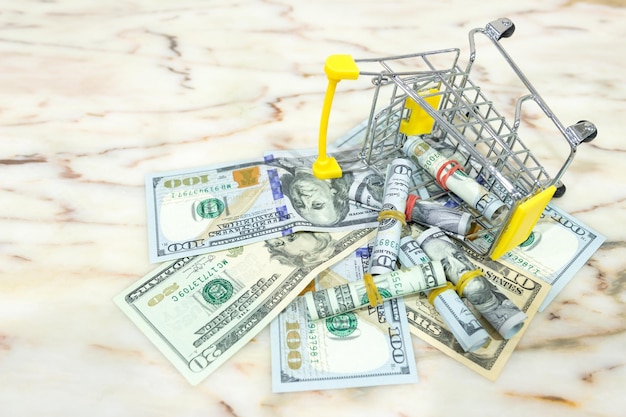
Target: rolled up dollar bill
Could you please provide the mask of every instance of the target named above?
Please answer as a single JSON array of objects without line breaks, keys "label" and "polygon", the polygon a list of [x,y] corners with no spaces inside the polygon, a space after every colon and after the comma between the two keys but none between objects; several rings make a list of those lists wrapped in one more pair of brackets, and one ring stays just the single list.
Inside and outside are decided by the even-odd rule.
[{"label": "rolled up dollar bill", "polygon": [[451,191],[469,205],[485,216],[489,221],[497,218],[504,212],[506,205],[476,181],[463,172],[462,167],[456,162],[446,157],[433,148],[419,136],[409,136],[403,147],[404,154],[430,174],[443,187]]},{"label": "rolled up dollar bill", "polygon": [[436,226],[457,235],[466,235],[472,226],[472,217],[468,212],[455,208],[447,207],[442,204],[437,202],[420,200],[416,195],[411,194],[408,196],[405,210],[406,220],[411,221],[428,226]]},{"label": "rolled up dollar bill", "polygon": [[[373,282],[383,300],[399,297],[424,291],[443,286],[446,282],[446,276],[440,261],[435,261],[418,265],[412,268],[401,269],[373,277]],[[353,311],[369,304],[365,280],[360,280],[313,292],[308,292],[304,296],[309,316],[312,320],[316,320],[335,316],[349,311]]]},{"label": "rolled up dollar bill", "polygon": [[[471,214],[456,207],[448,207],[441,203],[431,200],[425,201],[431,196],[425,187],[417,187],[417,193],[409,193],[405,205],[405,211],[406,221],[413,221],[426,226],[437,226],[456,235],[466,235],[472,224]],[[368,170],[361,172],[354,172],[354,181],[348,193],[348,198],[364,207],[379,211],[383,210],[383,197],[385,185],[385,179],[373,171]],[[421,174],[413,169],[412,176],[409,180],[409,188],[414,185]],[[437,187],[436,194],[444,191],[434,182],[432,186]]]},{"label": "rolled up dollar bill", "polygon": [[385,181],[384,178],[372,170],[368,170],[364,171],[356,171],[353,173],[354,177],[354,181],[348,191],[348,198],[366,207],[376,210],[382,209],[382,204]]},{"label": "rolled up dollar bill", "polygon": [[464,169],[469,169],[471,165],[469,161],[470,158],[459,149],[459,146],[454,146],[448,142],[439,140],[434,138],[430,136],[423,136],[422,139],[427,142],[429,146],[447,158],[455,160],[463,165]]},{"label": "rolled up dollar bill", "polygon": [[407,158],[395,158],[388,166],[385,182],[385,188],[382,208],[379,214],[379,223],[370,260],[371,264],[369,272],[373,275],[384,274],[395,270],[397,265],[398,248],[405,216],[405,208],[408,195],[409,183],[414,166]]},{"label": "rolled up dollar bill", "polygon": [[[474,315],[467,307],[460,298],[452,286],[448,285],[427,292],[428,299],[435,308],[464,351],[469,352],[475,351],[483,346],[489,339],[489,335]],[[429,261],[429,258],[413,238],[412,236],[405,236],[400,240],[399,259],[403,267],[412,267]]]},{"label": "rolled up dollar bill", "polygon": [[522,328],[524,320],[528,317],[517,306],[484,277],[480,269],[476,269],[463,252],[439,228],[431,227],[417,236],[416,241],[432,261],[438,260],[446,265],[445,272],[447,277],[455,286],[460,296],[465,297],[478,311],[498,332],[505,339],[510,339]]}]

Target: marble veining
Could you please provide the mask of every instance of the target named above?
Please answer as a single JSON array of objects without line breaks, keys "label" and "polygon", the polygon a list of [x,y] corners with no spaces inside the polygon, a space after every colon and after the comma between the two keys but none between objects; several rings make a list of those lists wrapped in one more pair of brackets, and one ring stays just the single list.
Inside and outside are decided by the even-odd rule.
[{"label": "marble veining", "polygon": [[[452,416],[618,416],[624,410],[626,287],[626,185],[621,167],[625,152],[621,119],[626,111],[624,82],[626,2],[618,0],[592,1],[461,2],[377,1],[186,0],[177,2],[139,0],[98,2],[5,0],[0,6],[0,277],[0,415],[5,416],[129,415],[150,416],[305,416],[309,415]],[[326,79],[322,69],[326,56],[339,52],[365,58],[458,46],[467,58],[467,32],[503,15],[514,20],[518,31],[504,44],[564,124],[588,118],[598,126],[598,140],[581,146],[564,179],[569,191],[556,204],[608,237],[603,245],[547,309],[537,315],[499,378],[492,383],[413,337],[419,379],[419,384],[281,394],[272,394],[268,328],[196,388],[189,385],[111,301],[112,297],[154,267],[148,262],[144,177],[148,173],[258,157],[267,149],[315,148]],[[329,134],[335,138],[364,119],[370,98],[367,81],[340,82]],[[493,87],[493,99],[505,106],[515,88],[510,75],[492,69],[495,58],[486,52],[486,61],[476,68],[476,82]],[[550,165],[562,158],[545,139],[546,127],[532,117],[534,140]]]}]

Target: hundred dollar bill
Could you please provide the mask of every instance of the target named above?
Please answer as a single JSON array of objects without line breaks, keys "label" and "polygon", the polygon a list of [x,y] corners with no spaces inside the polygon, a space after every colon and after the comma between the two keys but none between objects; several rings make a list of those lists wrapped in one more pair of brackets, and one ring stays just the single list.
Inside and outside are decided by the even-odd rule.
[{"label": "hundred dollar bill", "polygon": [[523,275],[507,267],[490,260],[479,261],[470,257],[471,262],[482,271],[484,276],[514,303],[528,318],[515,336],[506,340],[470,305],[466,306],[472,310],[482,326],[490,335],[488,342],[480,348],[471,352],[465,352],[434,307],[429,303],[425,294],[421,294],[417,296],[405,297],[406,308],[411,332],[418,337],[433,346],[460,363],[490,380],[494,380],[498,377],[532,320],[541,304],[550,290],[550,285],[538,279]]},{"label": "hundred dollar bill", "polygon": [[[378,306],[346,313],[327,319],[317,321],[309,319],[303,297],[299,297],[286,308],[271,324],[272,379],[274,392],[286,392],[410,383],[416,383],[418,379],[406,312],[402,298],[389,300]],[[346,258],[318,275],[315,281],[315,289],[327,288],[359,279],[367,267],[370,249],[363,246]]]},{"label": "hundred dollar bill", "polygon": [[[385,179],[374,170],[366,165],[354,150],[334,150],[331,155],[339,162],[342,169],[342,178],[346,179],[347,188],[342,188],[340,193],[334,196],[337,200],[341,198],[345,203],[349,202],[357,206],[375,210],[381,209],[385,184]],[[298,170],[304,170],[310,173],[310,168],[317,157],[317,150],[303,149],[293,149],[289,150],[275,150],[265,152],[265,160],[290,170],[292,166],[296,166]],[[291,201],[296,201],[295,207],[298,211],[298,195],[293,199],[294,189],[305,196],[300,198],[300,203],[306,205],[307,190],[310,195],[314,192],[319,193],[319,189],[310,189],[310,185],[301,181],[295,184],[287,181],[285,185],[285,192]],[[322,209],[311,202],[310,213],[307,218],[315,214]],[[319,201],[319,196],[313,201]]]},{"label": "hundred dollar bill", "polygon": [[[552,286],[548,295],[538,311],[543,311],[582,267],[601,245],[605,241],[605,237],[590,227],[561,209],[550,203],[544,211],[527,240],[497,260],[501,263],[520,272],[540,279]],[[485,235],[474,242],[487,248],[491,243],[491,237]]]},{"label": "hundred dollar bill", "polygon": [[264,159],[172,172],[147,175],[146,184],[150,261],[155,262],[222,250],[289,234],[298,231],[336,231],[367,227],[374,227],[378,224],[376,211],[349,200],[347,191],[355,185],[354,175],[347,170],[341,178],[321,181],[312,175],[311,166],[314,157],[311,152],[288,156],[266,155]]},{"label": "hundred dollar bill", "polygon": [[[442,264],[438,261],[433,261],[410,268],[400,269],[373,277],[373,282],[379,292],[382,299],[387,300],[439,287],[445,284],[446,278]],[[345,284],[306,293],[302,296],[305,300],[309,315],[313,320],[317,320],[334,316],[370,305],[364,279],[359,280]]]},{"label": "hundred dollar bill", "polygon": [[[438,290],[432,290],[426,292],[428,302],[433,305],[436,310],[448,329],[466,352],[472,352],[482,347],[489,339],[489,335],[474,315],[464,303],[458,295],[452,285],[448,285]],[[400,242],[399,259],[402,265],[406,267],[414,266],[423,263],[428,262],[430,259],[417,243],[412,236],[408,235],[402,238]],[[406,296],[408,302],[419,295]]]},{"label": "hundred dollar bill", "polygon": [[192,384],[196,385],[233,355],[276,317],[317,274],[373,239],[373,229],[359,229],[352,231],[330,233],[320,232],[301,232],[271,241],[258,243],[193,257],[186,257],[160,266],[115,297],[114,301],[184,376]]},{"label": "hundred dollar bill", "polygon": [[[431,260],[438,260],[446,265],[445,271],[448,279],[455,285],[457,292],[468,300],[493,327],[506,339],[513,337],[521,328],[527,317],[506,295],[502,293],[484,276],[480,270],[475,270],[472,264],[458,245],[454,243],[439,229],[434,226],[420,233],[416,238],[417,244],[421,247]],[[416,228],[412,230],[420,230]]]},{"label": "hundred dollar bill", "polygon": [[387,170],[382,209],[379,215],[379,223],[370,261],[371,263],[369,272],[374,275],[395,271],[397,265],[397,260],[403,220],[411,174],[414,168],[412,163],[406,158],[395,158],[390,163]]}]

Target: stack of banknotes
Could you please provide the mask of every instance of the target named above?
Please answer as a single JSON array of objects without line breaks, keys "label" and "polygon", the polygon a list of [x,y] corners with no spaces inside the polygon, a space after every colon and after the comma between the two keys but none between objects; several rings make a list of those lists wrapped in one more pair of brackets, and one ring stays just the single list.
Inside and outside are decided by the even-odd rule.
[{"label": "stack of banknotes", "polygon": [[[412,171],[420,161],[411,158],[412,148],[390,160],[388,171],[382,174],[365,165],[358,156],[364,126],[360,126],[334,143],[332,154],[342,163],[343,177],[324,181],[314,177],[310,169],[317,153],[308,150],[269,152],[257,159],[228,164],[149,175],[146,180],[150,261],[160,265],[116,296],[114,301],[192,385],[198,384],[269,325],[272,351],[272,385],[275,392],[327,389],[418,382],[417,365],[410,338],[414,335],[490,380],[497,378],[535,314],[544,310],[602,243],[605,237],[550,203],[527,240],[495,262],[483,257],[454,239],[472,228],[472,215],[423,197],[434,190],[419,189]],[[476,209],[486,216],[497,216],[501,203],[493,199]],[[471,201],[482,188],[474,183],[472,191],[459,189],[458,193]],[[464,178],[458,177],[452,187],[463,187]],[[420,146],[418,137],[411,146]]]}]

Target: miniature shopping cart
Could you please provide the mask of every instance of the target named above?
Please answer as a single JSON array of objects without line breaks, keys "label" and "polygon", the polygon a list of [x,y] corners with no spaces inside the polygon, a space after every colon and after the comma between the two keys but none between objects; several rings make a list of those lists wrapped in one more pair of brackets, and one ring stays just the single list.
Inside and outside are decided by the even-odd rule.
[{"label": "miniature shopping cart", "polygon": [[[513,35],[515,27],[509,19],[503,18],[491,22],[484,27],[470,31],[470,57],[465,69],[458,64],[460,50],[456,48],[376,59],[353,60],[349,55],[333,55],[326,60],[325,70],[329,81],[322,113],[319,142],[319,156],[312,168],[318,178],[336,178],[342,175],[341,163],[326,154],[326,140],[329,115],[337,83],[345,79],[356,79],[360,76],[371,77],[374,92],[371,109],[364,135],[363,147],[358,156],[366,165],[382,173],[391,159],[400,156],[403,145],[409,136],[420,135],[448,150],[461,164],[465,172],[505,203],[505,212],[496,219],[488,219],[449,192],[441,188],[443,195],[471,214],[478,227],[462,241],[480,254],[496,259],[527,239],[546,206],[555,194],[563,190],[560,180],[573,159],[578,145],[596,137],[596,127],[585,120],[565,128],[501,45],[499,40]],[[475,38],[477,33],[488,37],[527,91],[516,100],[513,121],[507,121],[470,77],[476,54]],[[569,146],[569,154],[556,173],[550,174],[522,141],[518,134],[526,102],[534,102],[556,127]],[[425,172],[421,172],[424,183],[435,180]],[[442,194],[431,197],[441,199]]]}]

